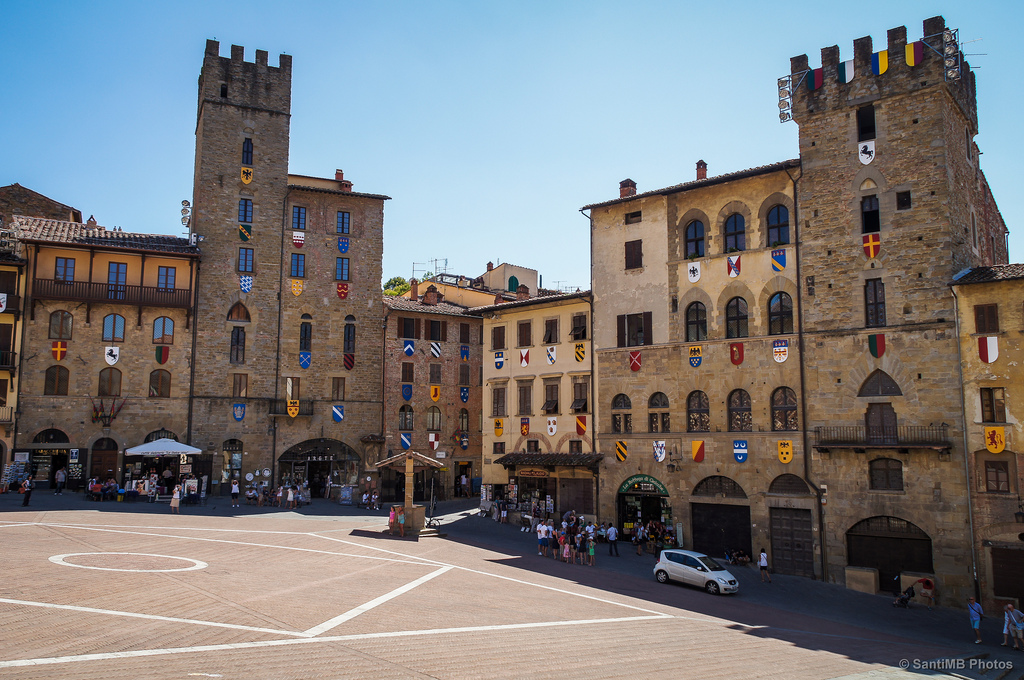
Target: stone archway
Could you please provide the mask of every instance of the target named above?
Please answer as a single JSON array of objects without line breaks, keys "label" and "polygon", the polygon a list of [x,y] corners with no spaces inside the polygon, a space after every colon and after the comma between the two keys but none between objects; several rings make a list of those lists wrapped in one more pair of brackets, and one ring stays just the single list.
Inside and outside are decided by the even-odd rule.
[{"label": "stone archway", "polygon": [[326,498],[333,487],[358,487],[358,478],[363,465],[362,458],[355,449],[340,440],[321,438],[303,441],[290,447],[277,460],[277,478],[280,484],[298,486],[304,483],[308,484],[312,496]]}]

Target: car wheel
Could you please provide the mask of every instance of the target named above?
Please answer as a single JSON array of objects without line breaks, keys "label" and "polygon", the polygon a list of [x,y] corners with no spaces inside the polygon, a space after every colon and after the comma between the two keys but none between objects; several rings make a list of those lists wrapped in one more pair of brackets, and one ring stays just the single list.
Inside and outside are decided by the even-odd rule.
[{"label": "car wheel", "polygon": [[708,581],[705,585],[705,590],[710,594],[715,595],[719,594],[720,590],[718,584],[713,581]]},{"label": "car wheel", "polygon": [[662,570],[658,570],[656,573],[656,578],[659,583],[667,583],[669,580],[668,573]]}]

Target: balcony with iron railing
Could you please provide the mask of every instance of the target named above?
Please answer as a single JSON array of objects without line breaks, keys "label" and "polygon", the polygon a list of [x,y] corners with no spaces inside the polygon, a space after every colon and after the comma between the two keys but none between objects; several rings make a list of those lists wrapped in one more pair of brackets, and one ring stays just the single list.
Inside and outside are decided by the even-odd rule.
[{"label": "balcony with iron railing", "polygon": [[186,308],[191,307],[192,289],[164,288],[148,286],[126,285],[80,281],[64,281],[38,278],[33,280],[33,289],[32,293],[35,298],[89,302],[103,302],[132,305]]},{"label": "balcony with iron railing", "polygon": [[951,448],[952,444],[948,432],[948,425],[943,424],[938,426],[820,426],[814,428],[814,444],[815,448],[834,447],[871,448],[929,448],[944,449]]},{"label": "balcony with iron railing", "polygon": [[[279,399],[272,399],[270,402],[270,414],[277,416],[290,416],[287,410],[287,400]],[[298,416],[313,416],[314,404],[313,400],[299,400],[298,410]]]}]

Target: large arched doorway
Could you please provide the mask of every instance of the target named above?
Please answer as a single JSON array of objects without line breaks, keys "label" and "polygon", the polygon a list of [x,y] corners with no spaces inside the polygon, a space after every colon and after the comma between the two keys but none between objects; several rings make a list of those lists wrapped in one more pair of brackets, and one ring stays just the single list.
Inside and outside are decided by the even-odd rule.
[{"label": "large arched doorway", "polygon": [[[771,533],[772,567],[778,573],[814,578],[812,513],[810,509],[798,507],[783,507],[772,505],[769,509]],[[782,474],[775,478],[769,486],[768,497],[780,497],[809,499],[813,494],[807,484],[798,476],[791,474]]]},{"label": "large arched doorway", "polygon": [[56,471],[67,466],[70,452],[69,438],[62,430],[50,428],[42,431],[33,438],[31,460],[31,473],[36,483],[47,482],[50,487],[54,486],[54,476]]},{"label": "large arched doorway", "polygon": [[624,536],[631,536],[637,523],[644,524],[650,521],[661,522],[667,527],[672,527],[672,515],[668,491],[664,484],[654,477],[649,475],[638,474],[627,478],[619,487],[617,500],[618,522]]},{"label": "large arched doorway", "polygon": [[905,572],[933,573],[932,544],[930,537],[916,525],[900,518],[888,516],[876,516],[858,522],[846,532],[849,566],[872,568],[878,570],[879,590],[900,592],[899,574]]},{"label": "large arched doorway", "polygon": [[[743,550],[749,555],[753,554],[751,543],[751,525],[749,505],[743,505],[719,503],[704,503],[691,501],[691,534],[693,538],[693,550],[715,557],[721,557],[728,551]],[[723,476],[711,476],[704,479],[696,485],[691,495],[695,500],[703,497],[733,499],[746,501],[747,495],[740,485],[730,478]]]},{"label": "large arched doorway", "polygon": [[357,452],[345,443],[334,439],[312,439],[297,444],[286,450],[278,459],[278,478],[281,484],[300,486],[307,483],[312,497],[328,497],[332,486],[357,486],[361,460]]},{"label": "large arched doorway", "polygon": [[89,477],[98,479],[101,483],[110,477],[114,477],[117,466],[118,445],[112,438],[101,438],[93,444],[90,458]]}]

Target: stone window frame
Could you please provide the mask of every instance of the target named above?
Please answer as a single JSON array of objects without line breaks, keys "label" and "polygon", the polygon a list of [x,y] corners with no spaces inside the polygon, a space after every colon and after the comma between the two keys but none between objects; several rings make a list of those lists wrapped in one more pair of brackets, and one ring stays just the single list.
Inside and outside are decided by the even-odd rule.
[{"label": "stone window frame", "polygon": [[[794,333],[793,298],[787,291],[777,291],[770,296],[766,307],[768,311],[768,335],[785,335]],[[788,300],[788,307],[785,305]]]},{"label": "stone window frame", "polygon": [[[703,390],[694,390],[689,393],[687,397],[687,432],[710,432],[710,401],[708,396]],[[697,421],[705,421],[702,423]]]},{"label": "stone window frame", "polygon": [[727,401],[728,421],[728,432],[753,432],[752,400],[750,394],[745,390],[740,388],[734,390],[729,393]]},{"label": "stone window frame", "polygon": [[335,376],[331,378],[331,399],[335,401],[345,401],[346,378],[342,376]]},{"label": "stone window frame", "polygon": [[163,369],[156,369],[150,373],[148,398],[170,398],[171,382],[171,376],[170,372]]},{"label": "stone window frame", "polygon": [[869,461],[869,491],[905,492],[904,464],[898,459],[882,457]]},{"label": "stone window frame", "polygon": [[979,394],[981,406],[981,422],[985,423],[1006,424],[1005,388],[1001,387],[983,387],[979,389]]},{"label": "stone window frame", "polygon": [[307,207],[299,205],[292,205],[292,230],[305,230],[307,223]]},{"label": "stone window frame", "polygon": [[153,337],[152,344],[170,345],[174,345],[174,320],[167,316],[161,316],[154,319],[153,326]]},{"label": "stone window frame", "polygon": [[404,404],[399,409],[398,413],[399,417],[398,424],[398,429],[404,431],[410,431],[414,429],[415,421],[414,416],[415,412],[412,406],[408,404]]},{"label": "stone window frame", "polygon": [[632,426],[631,401],[627,395],[623,393],[619,393],[614,396],[611,402],[612,416],[612,433],[620,434],[632,434]]},{"label": "stone window frame", "polygon": [[667,395],[662,392],[658,391],[651,394],[648,400],[648,432],[653,433],[671,433],[670,422],[670,402]]},{"label": "stone window frame", "polygon": [[726,331],[726,335],[727,339],[737,339],[750,337],[749,330],[749,305],[743,296],[735,296],[729,300],[725,307]]},{"label": "stone window frame", "polygon": [[773,390],[771,397],[771,415],[772,431],[799,431],[798,410],[798,402],[795,391],[787,386],[781,386]]},{"label": "stone window frame", "polygon": [[[691,302],[686,308],[685,313],[685,337],[687,342],[699,342],[707,340],[708,336],[707,311],[707,306],[700,300]],[[701,312],[703,312],[703,318],[698,318]]]},{"label": "stone window frame", "polygon": [[118,369],[114,367],[108,367],[103,369],[99,372],[97,392],[97,397],[117,397],[121,396],[122,382],[122,372]]},{"label": "stone window frame", "polygon": [[525,416],[529,416],[533,414],[533,403],[532,399],[534,380],[531,379],[527,380],[516,380],[517,407],[517,415]]},{"label": "stone window frame", "polygon": [[66,367],[58,365],[54,365],[47,368],[45,372],[43,395],[47,396],[67,396],[69,387],[69,371]]}]

